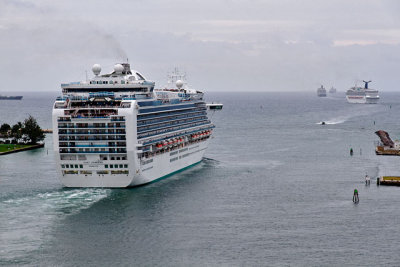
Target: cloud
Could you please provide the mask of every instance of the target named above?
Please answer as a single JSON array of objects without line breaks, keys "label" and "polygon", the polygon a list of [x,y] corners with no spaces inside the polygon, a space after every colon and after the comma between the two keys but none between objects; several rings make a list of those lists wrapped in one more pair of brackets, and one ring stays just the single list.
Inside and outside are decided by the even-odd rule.
[{"label": "cloud", "polygon": [[[17,90],[58,90],[60,82],[85,79],[85,69],[89,69],[93,63],[101,63],[104,69],[111,68],[114,63],[124,61],[128,58],[134,67],[162,86],[165,82],[166,73],[176,66],[185,68],[191,85],[209,90],[261,91],[266,90],[315,90],[315,86],[322,82],[345,88],[357,78],[373,79],[383,87],[392,88],[398,83],[395,71],[398,60],[400,37],[400,22],[396,12],[400,7],[396,1],[382,0],[359,0],[305,1],[283,0],[279,1],[259,0],[252,1],[228,0],[217,1],[205,0],[186,1],[178,0],[121,1],[119,5],[110,5],[102,1],[51,1],[47,0],[27,1],[8,1],[0,1],[0,69],[5,87]],[[41,81],[40,85],[32,86],[32,80]]]}]

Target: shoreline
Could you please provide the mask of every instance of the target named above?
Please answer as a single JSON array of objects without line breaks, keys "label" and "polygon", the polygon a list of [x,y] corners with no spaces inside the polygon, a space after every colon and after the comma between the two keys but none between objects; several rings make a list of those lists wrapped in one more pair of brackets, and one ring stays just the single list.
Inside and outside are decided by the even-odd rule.
[{"label": "shoreline", "polygon": [[41,144],[32,145],[28,147],[16,149],[8,151],[2,152],[0,152],[0,156],[3,155],[14,153],[25,151],[41,148],[42,148],[46,145],[44,144],[45,143]]}]

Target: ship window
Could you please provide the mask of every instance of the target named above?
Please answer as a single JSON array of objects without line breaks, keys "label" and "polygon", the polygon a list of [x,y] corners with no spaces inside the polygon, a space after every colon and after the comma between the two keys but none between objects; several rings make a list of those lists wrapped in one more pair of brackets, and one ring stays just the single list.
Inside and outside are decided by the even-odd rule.
[{"label": "ship window", "polygon": [[66,164],[66,168],[69,168],[69,164]]},{"label": "ship window", "polygon": [[102,82],[101,81],[97,81],[97,84],[101,84]]},{"label": "ship window", "polygon": [[128,165],[126,164],[125,163],[124,168],[128,168]]},{"label": "ship window", "polygon": [[120,160],[120,157],[115,158],[118,160]]},{"label": "ship window", "polygon": [[78,168],[78,165],[76,163],[75,168]]},{"label": "ship window", "polygon": [[103,81],[103,84],[107,84],[108,82],[107,81]]},{"label": "ship window", "polygon": [[110,168],[113,168],[113,165],[110,165]]},{"label": "ship window", "polygon": [[114,168],[118,168],[118,164],[116,164],[115,163]]},{"label": "ship window", "polygon": [[83,165],[80,165],[80,168],[83,168]]},{"label": "ship window", "polygon": [[105,168],[108,168],[108,164],[107,165],[106,163]]},{"label": "ship window", "polygon": [[111,157],[111,160],[114,160],[114,157]]},{"label": "ship window", "polygon": [[123,168],[123,165],[121,164],[120,163],[119,168]]},{"label": "ship window", "polygon": [[113,84],[113,81],[109,81],[109,84]]},{"label": "ship window", "polygon": [[121,84],[125,84],[125,81],[123,80],[121,80]]},{"label": "ship window", "polygon": [[65,165],[61,165],[61,168],[65,168]]}]

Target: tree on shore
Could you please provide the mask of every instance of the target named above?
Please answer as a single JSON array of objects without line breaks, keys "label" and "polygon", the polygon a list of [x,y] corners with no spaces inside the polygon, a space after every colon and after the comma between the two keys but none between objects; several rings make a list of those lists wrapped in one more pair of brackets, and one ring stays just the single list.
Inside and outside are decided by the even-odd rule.
[{"label": "tree on shore", "polygon": [[23,128],[23,124],[20,122],[17,123],[11,127],[11,135],[14,139],[15,142],[19,142],[17,141],[22,138],[23,132],[22,134]]},{"label": "tree on shore", "polygon": [[25,119],[22,130],[22,134],[27,136],[30,141],[29,143],[34,144],[38,143],[40,141],[44,140],[45,136],[45,133],[44,135],[43,131],[38,124],[35,118],[30,115],[29,118]]},{"label": "tree on shore", "polygon": [[11,126],[9,124],[5,123],[1,125],[0,128],[0,135],[6,138],[8,137],[8,133],[11,129]]}]

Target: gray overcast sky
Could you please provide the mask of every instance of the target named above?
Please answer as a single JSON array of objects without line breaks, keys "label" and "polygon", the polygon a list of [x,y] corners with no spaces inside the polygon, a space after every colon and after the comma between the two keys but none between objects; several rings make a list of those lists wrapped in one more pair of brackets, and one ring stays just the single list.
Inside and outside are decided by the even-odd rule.
[{"label": "gray overcast sky", "polygon": [[313,91],[321,84],[329,87],[333,85],[342,91],[353,85],[357,80],[370,79],[374,82],[372,87],[385,91],[400,91],[399,65],[400,61],[400,1],[394,0],[235,0],[130,0],[108,1],[90,0],[86,1],[28,0],[0,0],[0,91],[60,91],[60,83],[85,80],[85,69],[92,77],[91,66],[95,63],[102,64],[103,72],[111,70],[114,63],[124,61],[127,56],[133,68],[143,73],[148,79],[156,82],[161,87],[166,83],[166,73],[176,66],[187,71],[189,84],[195,88],[207,91]]}]

